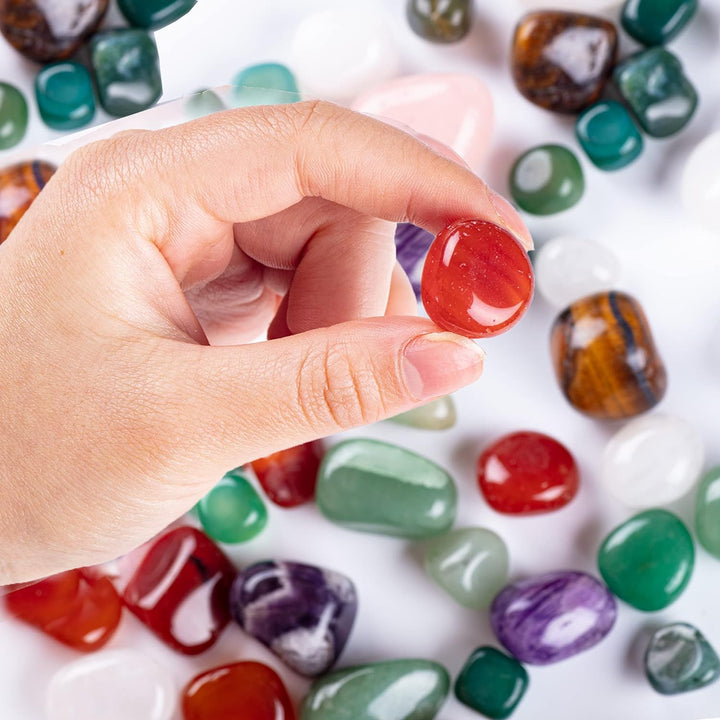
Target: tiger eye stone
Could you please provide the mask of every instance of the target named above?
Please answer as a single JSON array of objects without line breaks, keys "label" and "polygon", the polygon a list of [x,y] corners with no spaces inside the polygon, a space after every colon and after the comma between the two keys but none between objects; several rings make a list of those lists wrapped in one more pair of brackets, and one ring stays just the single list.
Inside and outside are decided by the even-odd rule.
[{"label": "tiger eye stone", "polygon": [[526,15],[519,23],[515,32],[512,51],[512,70],[515,84],[524,97],[535,104],[548,110],[563,113],[577,113],[598,100],[611,74],[617,51],[618,34],[614,25],[604,19],[584,14],[556,11],[540,11]]},{"label": "tiger eye stone", "polygon": [[654,342],[649,325],[640,304],[630,296],[619,292],[608,292],[595,294],[577,301],[559,315],[554,324],[551,336],[551,353],[557,378],[563,392],[571,404],[582,413],[600,419],[621,419],[633,417],[654,407],[664,396],[667,383],[665,368]]},{"label": "tiger eye stone", "polygon": [[5,240],[57,169],[52,165],[39,161],[25,162],[10,166],[0,170],[0,244]]}]

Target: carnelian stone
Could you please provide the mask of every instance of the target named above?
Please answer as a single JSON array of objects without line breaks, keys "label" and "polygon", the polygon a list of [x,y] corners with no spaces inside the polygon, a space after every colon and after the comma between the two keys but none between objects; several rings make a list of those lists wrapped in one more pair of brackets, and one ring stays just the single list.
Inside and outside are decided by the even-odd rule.
[{"label": "carnelian stone", "polygon": [[559,509],[571,501],[578,491],[579,477],[577,465],[572,455],[561,443],[546,435],[535,432],[517,432],[502,437],[487,448],[481,455],[478,462],[478,480],[480,488],[489,505],[498,512],[517,515],[535,514]]},{"label": "carnelian stone", "polygon": [[183,693],[182,706],[184,720],[295,720],[295,713],[286,689],[280,677],[270,668],[258,662],[239,662],[212,669],[197,676],[187,685]]},{"label": "carnelian stone", "polygon": [[519,320],[528,308],[533,295],[534,281],[530,260],[524,248],[511,234],[493,223],[480,220],[462,220],[449,225],[436,237],[427,255],[422,276],[422,300],[429,317],[443,329],[473,338],[491,337],[507,330]]},{"label": "carnelian stone", "polygon": [[236,572],[232,564],[219,548],[202,532],[194,528],[183,526],[167,532],[154,542],[133,575],[123,593],[123,602],[144,624],[172,649],[187,655],[199,654],[212,646],[230,620],[229,591]]},{"label": "carnelian stone", "polygon": [[55,575],[38,582],[11,591],[5,598],[6,608],[11,615],[37,628],[62,643],[79,651],[90,652],[98,649],[109,641],[121,621],[122,603],[109,577],[95,575],[89,570],[76,569]]}]

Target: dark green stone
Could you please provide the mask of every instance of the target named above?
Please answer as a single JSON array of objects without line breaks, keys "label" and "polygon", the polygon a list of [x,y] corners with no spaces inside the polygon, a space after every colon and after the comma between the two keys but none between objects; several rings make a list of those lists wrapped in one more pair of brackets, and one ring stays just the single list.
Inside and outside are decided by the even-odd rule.
[{"label": "dark green stone", "polygon": [[695,519],[695,528],[700,544],[713,556],[720,559],[720,465],[709,470],[702,478],[699,484],[696,498]]},{"label": "dark green stone", "polygon": [[528,685],[528,673],[519,661],[491,647],[479,647],[470,657],[463,668],[455,683],[455,695],[460,702],[489,718],[496,719],[504,719],[511,715],[524,695]]},{"label": "dark green stone", "polygon": [[408,0],[407,15],[410,26],[416,34],[427,40],[440,43],[450,43],[459,41],[466,36],[470,29],[472,18],[472,4],[470,0]]},{"label": "dark green stone", "polygon": [[225,105],[220,97],[212,90],[207,89],[199,91],[188,98],[186,102],[186,110],[188,115],[193,118],[199,118],[226,109]]},{"label": "dark green stone", "polygon": [[9,149],[21,142],[27,130],[28,122],[28,106],[23,94],[14,86],[4,82],[0,82],[0,150]]},{"label": "dark green stone", "polygon": [[603,170],[616,170],[624,167],[632,162],[641,154],[643,147],[643,139],[636,125],[626,108],[616,101],[601,101],[586,109],[578,118],[576,124],[576,135],[580,144],[594,165]]},{"label": "dark green stone", "polygon": [[195,6],[197,0],[118,0],[118,5],[121,11],[131,25],[138,27],[150,29],[158,29],[170,24],[186,14]]},{"label": "dark green stone", "polygon": [[626,0],[621,15],[621,22],[625,31],[640,43],[649,46],[665,44],[674,38],[681,32],[696,13],[698,5],[697,0]]},{"label": "dark green stone", "polygon": [[47,126],[59,130],[71,130],[88,124],[93,119],[95,112],[95,102],[91,77],[85,67],[76,62],[61,61],[43,67],[37,74],[35,82],[36,99],[41,117]]},{"label": "dark green stone", "polygon": [[101,104],[108,113],[115,116],[123,116],[144,110],[153,105],[162,95],[162,85],[157,48],[153,38],[147,31],[135,29],[123,29],[110,31],[96,35],[91,42],[91,57]]},{"label": "dark green stone", "polygon": [[296,80],[292,72],[285,65],[278,63],[263,63],[248,67],[239,72],[233,79],[233,93],[236,106],[241,107],[292,103],[301,100]]}]

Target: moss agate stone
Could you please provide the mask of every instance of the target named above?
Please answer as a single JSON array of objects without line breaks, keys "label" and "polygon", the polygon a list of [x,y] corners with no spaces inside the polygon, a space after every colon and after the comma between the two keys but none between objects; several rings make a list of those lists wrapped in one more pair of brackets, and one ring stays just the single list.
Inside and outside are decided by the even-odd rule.
[{"label": "moss agate stone", "polygon": [[86,68],[78,63],[69,61],[62,61],[45,66],[37,75],[35,81],[35,90],[37,103],[42,119],[48,127],[59,130],[69,130],[82,127],[91,122],[95,114],[95,101],[91,77]]},{"label": "moss agate stone", "polygon": [[696,13],[698,6],[698,0],[626,0],[622,9],[621,19],[622,27],[629,35],[642,44],[647,46],[662,45],[674,39],[686,26]]},{"label": "moss agate stone", "polygon": [[426,40],[439,43],[451,43],[456,42],[464,38],[471,28],[472,16],[472,0],[408,0],[407,9],[407,16],[410,26],[415,33]]},{"label": "moss agate stone", "polygon": [[578,117],[575,128],[577,139],[588,157],[598,169],[609,171],[617,170],[627,166],[640,156],[644,145],[642,137],[630,114],[624,106],[614,101],[601,101],[588,108]]},{"label": "moss agate stone", "polygon": [[19,89],[8,83],[0,82],[0,150],[10,149],[21,142],[26,133],[28,125],[28,106],[24,96]]},{"label": "moss agate stone", "polygon": [[198,0],[118,0],[118,5],[121,11],[131,25],[138,27],[150,29],[159,29],[174,22],[189,12],[195,5]]}]

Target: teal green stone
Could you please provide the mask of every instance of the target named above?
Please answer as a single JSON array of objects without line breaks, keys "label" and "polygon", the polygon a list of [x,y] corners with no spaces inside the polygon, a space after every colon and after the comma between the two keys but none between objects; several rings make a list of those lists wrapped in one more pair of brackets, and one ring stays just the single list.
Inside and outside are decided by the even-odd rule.
[{"label": "teal green stone", "polygon": [[427,430],[442,430],[451,428],[456,424],[457,418],[454,402],[450,396],[446,396],[388,419],[394,423]]},{"label": "teal green stone", "polygon": [[37,74],[35,82],[36,98],[41,117],[48,127],[60,130],[70,130],[85,126],[92,121],[95,114],[95,102],[91,77],[85,67],[78,63],[69,61],[61,61],[44,66]]},{"label": "teal green stone", "polygon": [[598,168],[608,171],[622,168],[633,162],[643,151],[643,139],[631,115],[623,105],[614,101],[601,101],[589,107],[578,117],[575,128],[578,141],[589,158]]},{"label": "teal green stone", "polygon": [[689,532],[684,524],[677,516],[663,509],[652,509],[636,515],[613,530],[602,543],[598,555],[598,564],[600,572],[609,589],[619,598],[637,609],[647,612],[661,610],[675,601],[685,589],[691,577],[694,565],[694,545]]},{"label": "teal green stone", "polygon": [[233,80],[235,106],[240,107],[293,103],[301,100],[296,80],[292,72],[284,65],[277,63],[265,63],[248,67],[237,74]]},{"label": "teal green stone", "polygon": [[116,116],[125,116],[147,109],[159,99],[162,93],[162,85],[157,47],[153,38],[147,31],[136,29],[121,29],[98,34],[91,40],[91,56],[100,102],[104,109],[110,114]]},{"label": "teal green stone", "polygon": [[572,150],[560,145],[549,144],[532,148],[522,155],[513,165],[510,175],[510,190],[513,198],[519,207],[529,213],[537,215],[549,215],[567,210],[579,202],[583,195],[585,186],[582,168]]},{"label": "teal green stone", "polygon": [[661,138],[673,135],[685,127],[694,115],[698,104],[698,93],[685,75],[680,60],[670,52],[658,46],[632,56],[616,67],[614,77],[619,92],[637,119],[643,130],[652,137]]},{"label": "teal green stone", "polygon": [[701,479],[697,491],[695,513],[695,529],[700,544],[713,556],[720,559],[720,465],[709,470]]},{"label": "teal green stone", "polygon": [[198,118],[227,109],[225,105],[220,97],[212,90],[207,89],[199,91],[188,98],[185,106],[187,114],[192,118]]},{"label": "teal green stone", "polygon": [[301,720],[433,720],[449,692],[450,680],[447,672],[440,664],[424,660],[397,660],[364,665],[334,672],[313,684],[302,705],[300,715]]},{"label": "teal green stone", "polygon": [[443,533],[451,527],[456,513],[457,493],[454,481],[444,469],[432,462],[410,451],[394,445],[369,439],[356,439],[341,442],[326,453],[319,470],[316,498],[320,510],[330,521],[357,530],[410,538],[421,538]]},{"label": "teal green stone", "polygon": [[622,10],[621,21],[622,27],[629,35],[642,44],[647,46],[662,45],[673,39],[681,32],[696,13],[698,6],[698,0],[626,0]]},{"label": "teal green stone", "polygon": [[198,516],[207,535],[219,542],[234,544],[246,542],[256,537],[267,525],[268,516],[266,508],[262,500],[239,468],[226,474],[222,479],[197,505]]},{"label": "teal green stone", "polygon": [[158,29],[170,24],[188,13],[195,5],[198,0],[118,0],[118,5],[121,11],[130,24],[140,28],[153,29]]},{"label": "teal green stone", "polygon": [[466,528],[452,531],[430,541],[425,548],[424,559],[424,567],[429,576],[454,599],[463,606],[475,609],[484,609],[490,606],[494,598],[505,585],[508,577],[509,559],[507,548],[504,542],[496,533],[484,528]]},{"label": "teal green stone", "polygon": [[466,663],[456,681],[454,690],[458,701],[489,718],[496,719],[508,718],[524,696],[529,680],[527,672],[520,662],[492,647],[487,646],[476,649]]},{"label": "teal green stone", "polygon": [[9,149],[21,142],[27,130],[28,122],[28,106],[23,94],[14,86],[4,82],[0,82],[0,150]]}]

